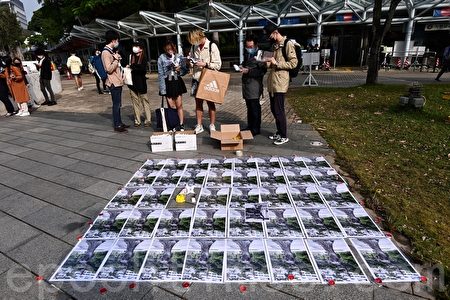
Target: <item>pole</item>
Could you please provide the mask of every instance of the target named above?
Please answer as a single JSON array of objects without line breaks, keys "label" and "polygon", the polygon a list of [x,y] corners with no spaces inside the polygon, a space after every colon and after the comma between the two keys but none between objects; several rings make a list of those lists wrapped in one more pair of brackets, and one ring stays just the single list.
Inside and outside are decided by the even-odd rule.
[{"label": "pole", "polygon": [[336,69],[336,64],[337,50],[335,50],[334,53],[333,68],[335,71]]},{"label": "pole", "polygon": [[241,19],[239,22],[239,34],[238,38],[239,42],[239,64],[243,62],[244,58],[244,39],[243,26],[243,22]]},{"label": "pole", "polygon": [[414,26],[415,10],[413,7],[410,12],[410,15],[409,20],[407,24],[407,26],[405,38],[405,47],[404,56],[402,60],[401,70],[402,69],[409,55],[409,52],[411,44],[411,40],[412,34],[414,30]]},{"label": "pole", "polygon": [[321,45],[321,41],[322,25],[322,14],[319,14],[317,18],[316,36],[316,42],[320,48]]}]

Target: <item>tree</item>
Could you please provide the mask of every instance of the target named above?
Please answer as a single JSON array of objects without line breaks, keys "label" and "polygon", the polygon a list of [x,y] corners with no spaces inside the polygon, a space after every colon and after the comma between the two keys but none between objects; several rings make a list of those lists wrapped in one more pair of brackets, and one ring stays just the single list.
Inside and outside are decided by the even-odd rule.
[{"label": "tree", "polygon": [[4,50],[8,52],[15,48],[16,46],[20,45],[22,36],[23,33],[15,14],[11,12],[7,6],[1,6],[0,9],[0,50]]},{"label": "tree", "polygon": [[377,83],[378,77],[379,64],[380,48],[384,38],[386,34],[390,28],[395,12],[396,8],[401,0],[390,0],[390,5],[387,18],[382,26],[381,21],[383,0],[374,0],[373,16],[372,27],[372,33],[368,61],[368,70],[366,80],[366,84],[373,84]]}]

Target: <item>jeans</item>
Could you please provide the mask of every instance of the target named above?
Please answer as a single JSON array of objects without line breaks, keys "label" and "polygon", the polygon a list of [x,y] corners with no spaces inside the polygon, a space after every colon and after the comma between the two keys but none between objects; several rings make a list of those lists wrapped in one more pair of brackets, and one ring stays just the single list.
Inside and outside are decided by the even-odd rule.
[{"label": "jeans", "polygon": [[261,121],[261,106],[259,100],[260,99],[245,99],[247,110],[248,129],[251,130],[252,134],[258,134],[260,133]]},{"label": "jeans", "polygon": [[121,110],[122,90],[122,86],[115,87],[114,85],[111,85],[110,89],[112,100],[112,109],[113,125],[115,128],[120,126],[123,124],[121,118],[121,113],[120,108]]},{"label": "jeans", "polygon": [[270,103],[271,111],[275,119],[277,130],[277,134],[279,134],[282,138],[286,138],[287,136],[287,123],[285,111],[285,93],[274,93],[274,95],[270,95]]},{"label": "jeans", "polygon": [[[44,79],[40,78],[39,83],[40,81],[40,89],[44,96],[46,102],[55,102],[55,98],[51,85],[51,80]],[[50,95],[50,100],[47,92],[48,91]]]}]

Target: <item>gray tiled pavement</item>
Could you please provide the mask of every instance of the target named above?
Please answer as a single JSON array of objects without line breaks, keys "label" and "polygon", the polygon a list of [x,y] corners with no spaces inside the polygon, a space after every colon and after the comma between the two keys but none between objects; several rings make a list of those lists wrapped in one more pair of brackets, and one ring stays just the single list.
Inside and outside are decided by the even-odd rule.
[{"label": "gray tiled pavement", "polygon": [[[63,79],[64,92],[58,96],[59,105],[51,107],[43,107],[26,118],[13,117],[0,119],[0,299],[242,299],[422,299],[411,294],[411,286],[407,284],[384,288],[373,285],[340,285],[332,287],[320,285],[266,284],[246,284],[247,291],[240,293],[239,284],[228,284],[220,285],[195,283],[188,289],[183,289],[180,283],[138,284],[133,290],[125,283],[94,282],[90,283],[66,283],[50,284],[47,280],[61,261],[77,242],[77,237],[87,229],[89,220],[95,218],[116,190],[127,181],[146,158],[233,156],[233,152],[221,152],[217,142],[210,139],[205,132],[198,137],[198,152],[173,152],[153,154],[148,149],[147,142],[152,130],[147,128],[131,129],[128,134],[117,134],[112,131],[110,117],[111,101],[109,95],[96,95],[93,79],[84,75],[85,90],[77,93],[73,82]],[[263,107],[263,134],[245,142],[245,155],[306,155],[321,154],[333,161],[334,152],[310,125],[300,123],[291,108],[287,108],[290,122],[289,131],[291,142],[280,147],[272,146],[266,136],[275,129],[266,98]],[[240,95],[239,78],[233,75],[226,103],[218,108],[218,118],[221,123],[239,122],[244,126],[246,110]],[[194,125],[194,100],[185,96],[184,103],[188,125]],[[132,123],[129,92],[124,91],[123,115],[127,123]],[[153,106],[157,107],[159,102],[153,73],[151,74],[149,95]],[[332,72],[322,74],[321,80],[338,82],[337,76]],[[361,73],[347,75],[350,81],[359,81]],[[99,293],[100,287],[107,287],[106,296]],[[311,146],[312,141],[321,141],[323,146]],[[37,275],[45,277],[43,281],[34,280]]]}]

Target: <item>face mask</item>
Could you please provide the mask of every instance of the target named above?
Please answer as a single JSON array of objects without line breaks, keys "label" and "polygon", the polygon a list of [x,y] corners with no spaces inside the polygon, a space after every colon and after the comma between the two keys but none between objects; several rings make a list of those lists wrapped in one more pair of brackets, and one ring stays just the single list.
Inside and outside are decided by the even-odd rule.
[{"label": "face mask", "polygon": [[38,59],[42,59],[44,57],[40,55],[36,57],[40,58]]},{"label": "face mask", "polygon": [[98,57],[101,53],[100,52],[96,52],[96,54]]},{"label": "face mask", "polygon": [[257,49],[255,48],[245,48],[248,54],[251,55],[255,55],[257,51]]},{"label": "face mask", "polygon": [[140,48],[138,47],[133,47],[132,50],[134,54],[135,52],[135,54],[140,52]]},{"label": "face mask", "polygon": [[119,46],[119,42],[117,41],[114,45],[113,47],[116,48],[120,47]]}]

